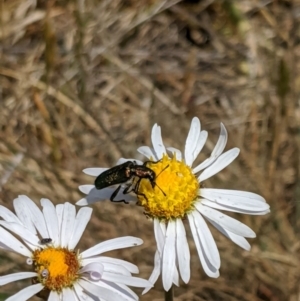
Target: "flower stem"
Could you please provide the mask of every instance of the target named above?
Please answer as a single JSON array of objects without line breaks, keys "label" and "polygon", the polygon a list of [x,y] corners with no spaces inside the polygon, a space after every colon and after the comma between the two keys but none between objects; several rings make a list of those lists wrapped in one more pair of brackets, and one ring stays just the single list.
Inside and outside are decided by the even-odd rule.
[{"label": "flower stem", "polygon": [[173,301],[173,284],[170,289],[168,290],[170,291],[165,291],[165,301]]}]

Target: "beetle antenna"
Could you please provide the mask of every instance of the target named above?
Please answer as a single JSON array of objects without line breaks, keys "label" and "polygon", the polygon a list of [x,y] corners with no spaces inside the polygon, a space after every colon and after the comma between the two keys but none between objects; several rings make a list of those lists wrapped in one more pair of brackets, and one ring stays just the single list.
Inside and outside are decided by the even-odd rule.
[{"label": "beetle antenna", "polygon": [[157,184],[156,182],[155,184],[160,190],[163,194],[165,196],[167,195],[165,193]]},{"label": "beetle antenna", "polygon": [[156,177],[157,179],[159,175],[165,170],[169,167],[169,163],[168,165],[164,167]]},{"label": "beetle antenna", "polygon": [[[164,167],[156,177],[156,180],[158,178],[161,173],[169,167],[169,165],[168,165]],[[165,196],[166,196],[165,192],[160,188],[156,182],[155,183],[155,184],[160,190],[163,194]]]}]

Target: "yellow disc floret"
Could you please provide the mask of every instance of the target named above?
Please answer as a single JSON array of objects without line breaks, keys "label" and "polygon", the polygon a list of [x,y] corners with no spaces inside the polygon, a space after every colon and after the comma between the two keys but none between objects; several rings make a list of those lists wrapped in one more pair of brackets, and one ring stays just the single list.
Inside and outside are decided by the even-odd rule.
[{"label": "yellow disc floret", "polygon": [[33,257],[35,268],[35,270],[39,275],[37,280],[44,285],[46,289],[61,292],[63,288],[72,287],[73,283],[78,279],[78,273],[80,266],[76,253],[65,248],[59,248],[49,247],[44,249],[34,251]]},{"label": "yellow disc floret", "polygon": [[142,179],[139,186],[138,193],[138,203],[144,207],[146,215],[155,218],[163,219],[167,220],[184,217],[189,211],[193,209],[193,204],[197,198],[199,188],[199,184],[190,167],[183,162],[177,160],[175,154],[173,158],[169,158],[168,156],[164,155],[160,161],[156,162],[148,162],[146,166],[154,171],[156,175],[154,189],[148,179]]}]

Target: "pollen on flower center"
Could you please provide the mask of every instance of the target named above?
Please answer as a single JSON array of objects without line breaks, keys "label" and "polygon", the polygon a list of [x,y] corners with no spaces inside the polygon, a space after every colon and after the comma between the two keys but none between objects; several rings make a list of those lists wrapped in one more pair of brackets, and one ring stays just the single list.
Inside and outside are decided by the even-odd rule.
[{"label": "pollen on flower center", "polygon": [[80,269],[80,265],[77,254],[65,248],[56,248],[51,247],[39,250],[35,250],[33,254],[34,266],[35,270],[39,275],[37,280],[45,286],[45,288],[59,292],[64,288],[71,287],[78,277],[78,270]]},{"label": "pollen on flower center", "polygon": [[142,179],[139,186],[138,195],[139,204],[144,207],[147,216],[168,220],[174,218],[180,218],[185,216],[192,208],[192,206],[197,197],[199,188],[199,184],[196,177],[192,172],[191,168],[182,162],[177,160],[175,154],[172,159],[165,155],[159,162],[148,162],[146,166],[155,172],[156,177],[154,189],[148,179]]}]

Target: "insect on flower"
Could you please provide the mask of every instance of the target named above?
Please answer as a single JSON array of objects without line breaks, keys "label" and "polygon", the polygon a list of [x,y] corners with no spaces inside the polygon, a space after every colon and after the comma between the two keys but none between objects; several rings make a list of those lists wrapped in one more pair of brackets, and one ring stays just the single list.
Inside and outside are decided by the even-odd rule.
[{"label": "insect on flower", "polygon": [[[262,196],[251,192],[236,190],[208,188],[203,187],[203,182],[210,178],[228,166],[239,154],[240,150],[235,147],[224,152],[228,138],[227,130],[222,123],[218,140],[209,157],[199,164],[195,164],[196,159],[206,143],[208,135],[207,131],[201,129],[201,124],[198,118],[194,116],[187,136],[183,151],[172,147],[165,147],[161,133],[161,127],[155,123],[151,133],[152,147],[142,146],[137,150],[148,159],[146,166],[156,174],[156,180],[162,190],[167,193],[167,197],[154,191],[149,181],[141,180],[138,189],[139,194],[137,196],[138,204],[144,208],[144,214],[153,220],[155,237],[157,244],[154,268],[149,280],[154,285],[161,273],[164,290],[169,291],[173,284],[178,285],[179,275],[185,283],[189,282],[191,274],[190,263],[190,251],[186,233],[184,219],[188,220],[193,238],[204,272],[210,277],[215,278],[219,277],[219,271],[221,264],[219,252],[211,232],[207,225],[206,220],[222,233],[236,244],[245,250],[250,250],[250,245],[246,238],[253,238],[257,235],[246,225],[220,211],[228,211],[253,215],[264,215],[270,212],[270,207]],[[76,204],[81,206],[90,204],[107,198],[105,191],[95,191],[93,185],[84,185],[79,188],[87,195]],[[95,168],[85,170],[86,174],[95,175]],[[163,175],[157,180],[157,176],[164,170]],[[123,157],[121,162],[125,162]],[[148,288],[143,293],[148,292]]]},{"label": "insect on flower", "polygon": [[[127,161],[122,164],[113,167],[105,171],[98,176],[95,181],[95,185],[96,189],[100,190],[109,186],[125,183],[130,180],[133,179],[127,186],[123,191],[123,194],[128,194],[133,191],[135,194],[143,197],[147,200],[146,196],[139,192],[139,187],[142,179],[148,179],[153,189],[157,186],[161,191],[165,196],[165,194],[157,184],[156,182],[157,176],[153,170],[146,166],[148,162],[147,160],[143,165],[139,165],[134,161]],[[112,194],[110,198],[111,201],[129,203],[124,200],[116,201],[114,200],[120,190],[122,185],[119,185],[116,189]],[[167,165],[159,174],[169,166]],[[133,178],[139,178],[136,180]]]},{"label": "insect on flower", "polygon": [[52,239],[50,238],[42,238],[39,243],[39,244],[44,245],[48,244],[52,242]]}]

